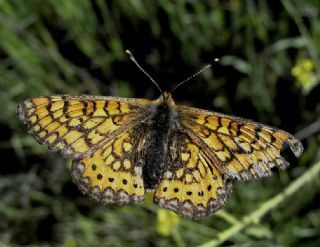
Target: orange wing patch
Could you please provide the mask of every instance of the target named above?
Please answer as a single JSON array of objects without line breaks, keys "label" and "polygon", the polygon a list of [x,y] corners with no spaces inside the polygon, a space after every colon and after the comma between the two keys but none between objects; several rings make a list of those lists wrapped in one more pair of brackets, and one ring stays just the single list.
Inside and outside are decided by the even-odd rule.
[{"label": "orange wing patch", "polygon": [[177,133],[178,137],[174,137],[170,144],[170,150],[166,161],[169,168],[165,173],[154,195],[154,201],[161,206],[174,211],[185,218],[194,219],[198,219],[209,215],[221,208],[225,203],[231,193],[231,183],[225,179],[223,175],[209,158],[191,139],[184,137]]}]

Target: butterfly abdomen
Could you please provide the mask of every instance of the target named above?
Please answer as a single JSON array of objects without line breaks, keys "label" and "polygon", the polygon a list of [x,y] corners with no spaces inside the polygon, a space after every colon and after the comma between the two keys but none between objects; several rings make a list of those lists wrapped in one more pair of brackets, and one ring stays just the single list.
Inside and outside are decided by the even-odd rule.
[{"label": "butterfly abdomen", "polygon": [[147,124],[147,131],[149,131],[149,135],[148,146],[145,153],[145,164],[143,168],[143,177],[145,184],[146,189],[152,190],[155,189],[159,182],[165,168],[164,159],[167,153],[167,148],[169,135],[171,115],[172,108],[171,110],[164,102],[163,104],[155,105],[151,110],[150,119]]}]

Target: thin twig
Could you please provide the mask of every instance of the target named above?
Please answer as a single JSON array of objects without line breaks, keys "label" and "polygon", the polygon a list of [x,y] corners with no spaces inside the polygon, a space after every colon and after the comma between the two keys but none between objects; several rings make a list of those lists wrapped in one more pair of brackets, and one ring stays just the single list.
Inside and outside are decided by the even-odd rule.
[{"label": "thin twig", "polygon": [[320,131],[320,117],[318,120],[301,130],[295,134],[295,137],[301,140],[308,138],[308,137],[313,135]]}]

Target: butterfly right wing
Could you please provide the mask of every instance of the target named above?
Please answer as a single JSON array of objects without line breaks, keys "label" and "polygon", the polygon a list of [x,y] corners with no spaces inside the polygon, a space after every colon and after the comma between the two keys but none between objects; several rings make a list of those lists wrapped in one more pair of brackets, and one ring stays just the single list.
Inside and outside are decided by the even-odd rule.
[{"label": "butterfly right wing", "polygon": [[55,151],[61,151],[63,154],[72,158],[79,158],[85,156],[90,156],[93,152],[101,147],[106,141],[114,136],[125,128],[130,128],[134,123],[139,121],[144,118],[147,113],[144,106],[151,102],[143,99],[133,99],[84,95],[80,96],[62,95],[55,95],[53,96],[47,96],[31,98],[19,105],[17,110],[19,117],[23,123],[27,124],[29,131],[40,144],[47,144],[49,148]]},{"label": "butterfly right wing", "polygon": [[302,143],[289,133],[279,129],[246,119],[219,113],[183,106],[178,106],[181,116],[180,124],[187,131],[189,136],[197,142],[203,150],[215,160],[215,165],[226,175],[231,178],[242,180],[247,180],[271,175],[271,168],[276,167],[283,169],[290,164],[281,156],[280,151],[284,145],[289,145],[296,157],[300,156],[303,150]]}]

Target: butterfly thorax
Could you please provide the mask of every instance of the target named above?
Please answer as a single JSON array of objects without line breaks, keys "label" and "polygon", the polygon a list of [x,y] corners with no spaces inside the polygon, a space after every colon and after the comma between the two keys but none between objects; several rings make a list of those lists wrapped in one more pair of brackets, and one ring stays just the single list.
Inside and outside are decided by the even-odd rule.
[{"label": "butterfly thorax", "polygon": [[148,145],[145,151],[145,163],[143,169],[143,176],[145,183],[146,189],[150,190],[154,190],[157,186],[160,180],[166,169],[165,158],[167,154],[167,150],[170,133],[176,124],[178,115],[176,109],[172,107],[174,104],[170,94],[165,93],[164,96],[159,97],[159,99],[155,100],[155,104],[150,107],[150,117],[148,120],[146,125],[149,138],[148,139]]}]

